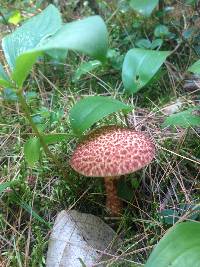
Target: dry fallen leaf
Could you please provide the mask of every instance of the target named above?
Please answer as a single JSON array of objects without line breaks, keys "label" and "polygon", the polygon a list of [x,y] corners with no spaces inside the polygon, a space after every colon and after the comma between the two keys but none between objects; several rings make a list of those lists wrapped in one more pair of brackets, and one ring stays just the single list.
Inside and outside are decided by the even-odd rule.
[{"label": "dry fallen leaf", "polygon": [[95,263],[99,263],[98,267],[106,266],[107,265],[99,262],[106,260],[112,257],[108,255],[115,255],[117,245],[120,241],[113,229],[106,224],[99,218],[93,215],[89,214],[81,213],[74,210],[68,211],[70,212],[62,211],[60,212],[57,217],[50,237],[48,250],[47,255],[46,267],[84,267],[82,266],[92,267]]}]

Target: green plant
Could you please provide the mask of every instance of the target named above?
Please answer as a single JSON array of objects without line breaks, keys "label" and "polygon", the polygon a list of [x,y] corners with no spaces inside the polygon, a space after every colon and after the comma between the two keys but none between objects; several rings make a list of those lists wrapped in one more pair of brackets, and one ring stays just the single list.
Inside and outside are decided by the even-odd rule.
[{"label": "green plant", "polygon": [[145,265],[145,267],[154,267],[158,266],[167,267],[169,266],[174,267],[180,267],[199,266],[200,258],[199,250],[200,244],[200,222],[183,222],[175,225],[171,228],[168,231],[163,237],[157,245],[150,256]]},{"label": "green plant", "polygon": [[[15,93],[27,119],[32,127],[35,136],[26,142],[25,147],[25,156],[28,162],[31,166],[40,158],[40,148],[42,147],[47,156],[55,162],[60,171],[63,169],[59,161],[48,148],[48,134],[47,136],[42,132],[40,132],[33,120],[26,100],[24,96],[24,83],[34,63],[46,54],[48,54],[56,58],[59,52],[66,56],[67,49],[72,49],[90,55],[104,61],[107,48],[107,32],[106,27],[102,19],[98,16],[94,16],[83,20],[62,25],[61,16],[57,9],[53,5],[49,5],[43,12],[29,20],[14,32],[4,38],[2,44],[5,56],[10,67],[9,76],[5,72],[1,64],[0,67],[0,85],[4,87],[8,87]],[[60,140],[60,134],[52,134],[50,143]],[[64,135],[61,137],[68,137],[68,135]],[[93,42],[90,41],[92,38]]]},{"label": "green plant", "polygon": [[[42,148],[48,157],[54,161],[60,170],[63,169],[57,158],[51,152],[48,147],[48,143],[53,143],[60,140],[60,134],[51,134],[51,141],[48,141],[49,136],[39,130],[32,117],[24,95],[24,83],[34,63],[40,58],[47,54],[56,59],[66,57],[68,49],[72,49],[89,55],[99,60],[82,64],[76,72],[74,77],[74,81],[80,78],[81,75],[101,65],[101,61],[105,61],[107,49],[107,33],[105,24],[100,17],[96,16],[63,25],[62,24],[61,17],[57,9],[51,4],[40,14],[30,19],[14,32],[4,38],[2,44],[5,56],[10,67],[9,76],[5,72],[1,64],[0,67],[0,82],[1,86],[9,88],[17,96],[25,115],[29,122],[33,130],[35,136],[26,142],[25,147],[25,157],[31,167],[35,162],[39,160],[41,149]],[[158,70],[166,58],[171,53],[139,49],[132,49],[126,54],[123,65],[122,74],[122,79],[126,90],[130,93],[135,93],[149,82]],[[71,122],[72,128],[76,133],[78,128],[81,134],[94,123],[101,119],[104,116],[122,109],[128,109],[125,105],[114,100],[104,98],[94,97],[77,104],[71,111]],[[86,107],[91,104],[91,112],[85,111]],[[72,135],[62,135],[62,139],[70,137]],[[83,114],[82,120],[79,118],[79,114]],[[102,104],[105,106],[102,110]]]},{"label": "green plant", "polygon": [[122,78],[124,85],[125,89],[131,93],[135,93],[146,85],[153,77],[157,72],[163,63],[165,61],[166,57],[170,55],[170,52],[158,51],[147,50],[135,48],[130,50],[129,50],[126,55],[123,63],[122,74]]}]

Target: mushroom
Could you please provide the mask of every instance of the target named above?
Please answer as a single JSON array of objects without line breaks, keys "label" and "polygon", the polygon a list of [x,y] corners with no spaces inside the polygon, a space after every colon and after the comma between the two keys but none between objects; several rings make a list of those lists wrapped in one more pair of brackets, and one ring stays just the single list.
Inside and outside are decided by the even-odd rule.
[{"label": "mushroom", "polygon": [[70,163],[71,167],[79,173],[85,176],[92,177],[104,177],[104,180],[107,198],[106,203],[107,208],[113,216],[121,214],[122,206],[122,202],[117,195],[117,180],[122,175],[132,173],[142,168],[151,162],[155,155],[155,147],[153,143],[144,133],[135,131],[135,130],[113,125],[108,126],[104,126],[91,132],[85,137],[83,141],[79,143],[72,156]]}]

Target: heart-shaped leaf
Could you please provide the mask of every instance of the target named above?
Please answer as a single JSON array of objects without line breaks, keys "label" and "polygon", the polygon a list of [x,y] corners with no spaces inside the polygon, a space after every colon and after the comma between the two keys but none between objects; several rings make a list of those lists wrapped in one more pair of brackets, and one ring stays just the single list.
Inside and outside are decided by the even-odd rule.
[{"label": "heart-shaped leaf", "polygon": [[106,116],[112,113],[117,112],[121,110],[128,112],[128,111],[132,110],[132,108],[117,100],[108,97],[98,96],[91,96],[81,100],[74,105],[70,112],[70,122],[73,130],[75,134],[80,135],[86,130],[92,126],[92,125]]},{"label": "heart-shaped leaf", "polygon": [[184,128],[191,127],[200,126],[200,107],[193,107],[181,112],[174,114],[173,114],[166,119],[162,125],[163,127],[168,126],[179,126]]},{"label": "heart-shaped leaf", "polygon": [[196,74],[200,74],[200,60],[197,61],[188,68],[188,71],[192,72]]},{"label": "heart-shaped leaf", "polygon": [[144,16],[150,16],[153,10],[157,5],[159,1],[160,0],[130,0],[130,6],[137,12]]},{"label": "heart-shaped leaf", "polygon": [[167,56],[169,56],[170,52],[166,51],[157,51],[136,48],[129,50],[126,55],[123,63],[122,74],[122,78],[125,89],[131,93],[135,93],[147,84],[153,77],[159,69],[166,59]]},{"label": "heart-shaped leaf", "polygon": [[200,257],[199,249],[200,247],[200,223],[194,222],[182,222],[184,223],[177,224],[168,231],[160,241],[153,251],[144,267],[199,267]]}]

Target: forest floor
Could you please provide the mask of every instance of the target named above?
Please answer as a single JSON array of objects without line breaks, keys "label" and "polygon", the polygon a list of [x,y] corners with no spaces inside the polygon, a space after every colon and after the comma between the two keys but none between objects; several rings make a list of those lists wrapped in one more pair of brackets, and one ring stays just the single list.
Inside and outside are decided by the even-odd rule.
[{"label": "forest floor", "polygon": [[[110,116],[97,124],[119,123],[146,132],[154,141],[157,147],[156,156],[150,165],[135,173],[122,177],[118,184],[118,193],[124,204],[122,217],[116,218],[110,218],[105,206],[105,192],[102,180],[84,177],[78,174],[70,168],[68,163],[77,142],[76,138],[50,146],[51,151],[57,155],[73,185],[61,176],[53,162],[44,156],[40,160],[33,168],[29,168],[24,158],[23,146],[32,131],[15,96],[8,91],[0,96],[0,235],[0,266],[20,267],[35,266],[45,266],[46,255],[51,228],[59,211],[74,209],[100,217],[118,233],[123,240],[120,248],[123,258],[115,262],[115,258],[108,266],[134,266],[133,262],[144,264],[155,245],[169,228],[176,222],[186,218],[194,206],[199,203],[200,195],[199,159],[200,155],[200,133],[199,128],[161,127],[167,116],[193,105],[199,105],[200,81],[199,77],[186,72],[187,68],[199,58],[200,36],[197,36],[198,20],[194,20],[197,13],[194,7],[180,3],[173,5],[171,10],[162,21],[172,34],[170,38],[164,38],[162,50],[174,51],[174,55],[167,60],[159,72],[158,77],[134,95],[129,96],[123,93],[123,86],[121,76],[121,66],[126,51],[136,45],[137,41],[142,38],[153,38],[155,26],[159,23],[159,17],[155,14],[150,18],[143,20],[131,10],[127,10],[125,4],[117,5],[115,1],[97,1],[100,5],[94,5],[93,1],[56,1],[65,22],[99,13],[107,24],[109,35],[109,47],[113,49],[114,56],[111,64],[84,75],[75,83],[71,79],[75,71],[88,58],[70,52],[65,62],[57,65],[52,62],[41,64],[33,69],[27,83],[30,88],[29,95],[29,103],[34,121],[47,131],[70,132],[69,111],[75,102],[83,97],[90,95],[111,96],[129,105],[134,106],[134,110],[128,115],[127,120],[121,115]],[[24,1],[13,1],[13,5],[5,1],[2,5],[4,13],[13,10],[19,10],[23,17],[30,17],[48,5],[50,1],[44,1],[32,14],[30,9],[38,1],[32,1],[31,5]],[[0,39],[16,27],[12,24],[6,25],[0,20]],[[3,190],[1,185],[14,180],[14,187]],[[7,65],[1,49],[0,60],[2,64]],[[199,215],[196,211],[195,220],[199,220]],[[167,6],[171,7],[169,0]],[[180,42],[176,42],[179,36]]]}]

